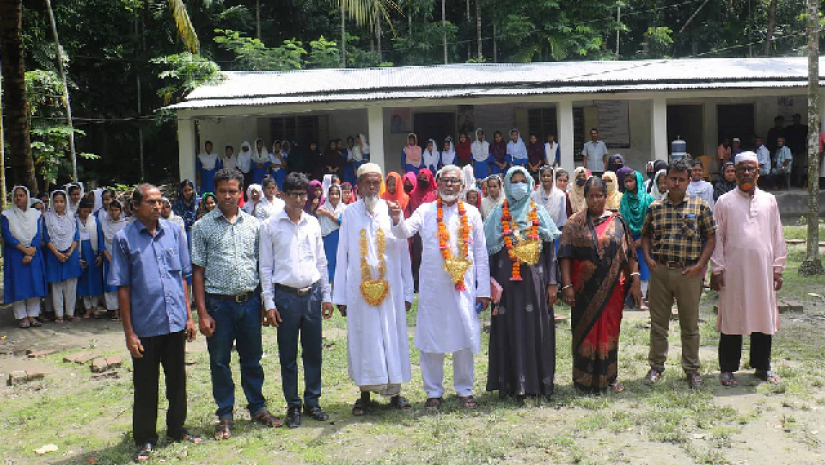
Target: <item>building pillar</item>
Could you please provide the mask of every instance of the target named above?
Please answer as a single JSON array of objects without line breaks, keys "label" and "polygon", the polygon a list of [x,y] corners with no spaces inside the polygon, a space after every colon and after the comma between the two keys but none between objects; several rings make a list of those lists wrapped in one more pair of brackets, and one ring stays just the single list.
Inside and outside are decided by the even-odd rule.
[{"label": "building pillar", "polygon": [[663,96],[655,96],[651,102],[651,153],[652,159],[668,161],[669,145],[667,138],[667,99]]},{"label": "building pillar", "polygon": [[370,106],[367,108],[368,114],[368,138],[370,145],[370,161],[381,166],[386,175],[387,169],[384,154],[384,128],[383,107],[379,106]]},{"label": "building pillar", "polygon": [[561,166],[572,174],[572,172],[575,168],[575,164],[574,157],[576,149],[574,145],[575,138],[572,100],[565,100],[556,103],[557,121],[559,122],[558,139],[561,151]]},{"label": "building pillar", "polygon": [[178,135],[179,157],[179,170],[180,180],[189,179],[196,183],[196,158],[197,150],[196,143],[195,122],[192,116],[183,111],[178,111]]}]

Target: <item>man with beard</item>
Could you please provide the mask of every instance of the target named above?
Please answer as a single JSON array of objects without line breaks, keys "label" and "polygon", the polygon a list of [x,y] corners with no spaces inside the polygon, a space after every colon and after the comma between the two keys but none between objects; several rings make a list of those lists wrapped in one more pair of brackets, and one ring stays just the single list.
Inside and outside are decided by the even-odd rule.
[{"label": "man with beard", "polygon": [[772,335],[780,328],[776,294],[782,285],[787,253],[779,211],[775,197],[755,187],[759,169],[758,157],[752,152],[744,152],[736,157],[736,180],[738,187],[719,198],[714,214],[717,225],[716,244],[711,260],[711,287],[719,292],[719,309],[716,329],[721,332],[718,351],[722,385],[734,387],[738,384],[734,374],[739,368],[743,335],[750,335],[750,367],[754,368],[756,377],[771,383],[780,383],[780,377],[770,370],[770,362]]},{"label": "man with beard", "polygon": [[439,171],[437,179],[439,198],[434,202],[422,204],[408,219],[404,219],[400,206],[392,205],[389,211],[393,221],[392,234],[399,239],[406,239],[420,232],[423,243],[423,251],[420,275],[420,289],[415,344],[418,349],[424,388],[427,395],[426,408],[437,411],[443,401],[443,366],[445,353],[453,353],[454,385],[460,401],[465,408],[477,408],[477,403],[472,394],[474,379],[474,354],[480,351],[480,327],[477,313],[487,308],[490,300],[490,281],[486,243],[481,216],[476,208],[459,200],[463,182],[461,169],[454,165],[447,165]]},{"label": "man with beard", "polygon": [[[409,403],[400,394],[401,383],[409,381],[411,376],[406,317],[414,298],[414,292],[410,260],[406,240],[394,238],[391,233],[391,223],[386,202],[378,196],[383,176],[380,165],[367,163],[359,167],[357,174],[359,200],[345,210],[341,223],[333,300],[343,316],[347,317],[349,375],[360,389],[361,395],[352,408],[353,415],[359,416],[369,412],[371,391],[391,398],[391,406],[404,411],[411,410]],[[392,206],[400,207],[393,201]]]}]

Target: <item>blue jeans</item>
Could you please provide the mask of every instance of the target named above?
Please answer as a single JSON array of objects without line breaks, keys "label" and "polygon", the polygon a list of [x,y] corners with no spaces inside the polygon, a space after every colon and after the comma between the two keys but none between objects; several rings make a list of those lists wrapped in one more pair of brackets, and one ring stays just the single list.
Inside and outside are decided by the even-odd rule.
[{"label": "blue jeans", "polygon": [[265,408],[266,402],[262,393],[264,373],[260,362],[262,355],[261,316],[261,302],[258,292],[243,304],[206,296],[206,309],[215,322],[215,330],[212,336],[206,339],[210,356],[210,366],[213,391],[213,396],[218,407],[216,413],[219,418],[233,418],[234,398],[235,389],[230,366],[232,345],[234,341],[240,359],[241,383],[248,402],[247,408],[253,416]]},{"label": "blue jeans", "polygon": [[308,407],[318,407],[321,393],[322,339],[322,292],[320,286],[315,284],[310,294],[304,297],[275,288],[274,301],[282,320],[279,325],[277,338],[278,342],[283,392],[289,408],[300,408],[302,404],[298,391],[298,374],[297,357],[299,333],[301,342],[305,384],[303,403]]}]

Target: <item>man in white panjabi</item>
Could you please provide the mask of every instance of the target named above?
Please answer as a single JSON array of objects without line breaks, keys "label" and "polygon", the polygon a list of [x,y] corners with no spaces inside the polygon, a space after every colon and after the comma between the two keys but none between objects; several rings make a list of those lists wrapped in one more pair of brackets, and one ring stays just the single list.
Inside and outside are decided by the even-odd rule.
[{"label": "man in white panjabi", "polygon": [[472,394],[474,382],[474,355],[480,351],[480,326],[477,312],[487,308],[490,300],[490,281],[486,243],[481,216],[476,208],[461,201],[459,197],[462,187],[462,170],[454,165],[447,165],[438,172],[437,181],[440,197],[434,202],[423,204],[406,221],[399,206],[391,204],[390,213],[394,224],[392,231],[396,238],[406,239],[419,232],[424,243],[420,276],[420,286],[415,343],[420,352],[419,356],[424,388],[427,395],[426,407],[430,410],[438,410],[444,393],[443,380],[443,366],[446,353],[453,353],[454,386],[461,403],[467,408],[474,408],[478,406]]},{"label": "man in white panjabi", "polygon": [[353,415],[359,416],[368,413],[370,405],[370,392],[376,392],[391,399],[391,406],[403,411],[409,411],[411,407],[405,398],[400,395],[401,383],[411,381],[411,371],[406,316],[414,299],[414,289],[408,245],[406,239],[396,239],[391,232],[391,223],[386,202],[378,197],[384,173],[376,163],[364,163],[357,170],[359,200],[346,208],[341,221],[333,299],[342,315],[347,318],[349,374],[362,393],[352,408]]},{"label": "man in white panjabi", "polygon": [[720,381],[722,385],[732,387],[738,384],[734,374],[739,369],[743,335],[750,335],[750,367],[754,369],[756,377],[774,384],[781,382],[779,376],[771,371],[770,362],[772,337],[779,329],[779,317],[776,293],[782,286],[782,273],[785,267],[787,254],[780,213],[775,196],[757,188],[759,165],[758,156],[752,152],[741,152],[735,158],[737,188],[719,197],[714,212],[716,224],[716,245],[711,258],[711,287],[719,292],[717,329],[720,333],[719,351]]}]

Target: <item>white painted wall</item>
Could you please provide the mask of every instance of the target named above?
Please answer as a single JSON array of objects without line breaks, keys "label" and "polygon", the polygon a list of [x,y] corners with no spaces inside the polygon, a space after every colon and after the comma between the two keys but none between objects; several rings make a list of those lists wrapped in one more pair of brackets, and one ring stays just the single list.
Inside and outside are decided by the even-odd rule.
[{"label": "white painted wall", "polygon": [[[650,100],[629,100],[630,149],[624,149],[608,148],[610,155],[617,153],[621,154],[629,167],[640,169],[644,169],[646,162],[655,158],[651,151],[651,126],[650,122],[651,104]],[[572,106],[589,108],[595,107],[595,101],[575,101]],[[589,141],[589,135],[590,125],[585,124],[584,130],[588,135],[584,138],[585,142]],[[574,147],[576,153],[581,153],[583,147]]]}]

